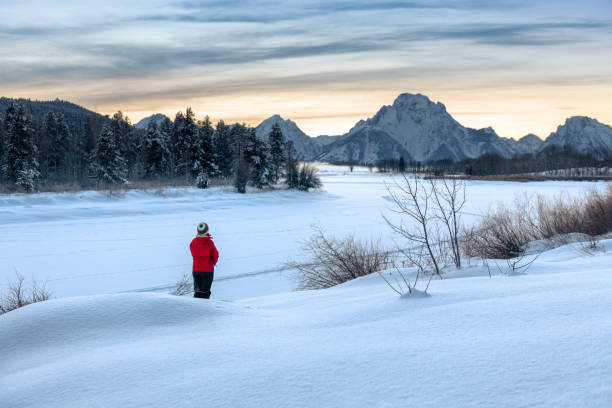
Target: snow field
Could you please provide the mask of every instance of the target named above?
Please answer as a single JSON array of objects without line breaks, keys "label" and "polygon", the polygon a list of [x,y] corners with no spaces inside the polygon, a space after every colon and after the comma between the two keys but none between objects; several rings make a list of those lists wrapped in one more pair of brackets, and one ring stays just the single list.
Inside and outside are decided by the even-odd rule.
[{"label": "snow field", "polygon": [[612,337],[612,239],[607,239],[591,257],[583,253],[577,243],[545,252],[535,261],[527,275],[510,277],[496,274],[490,279],[485,268],[474,264],[457,273],[449,272],[449,279],[431,281],[430,297],[401,299],[375,274],[326,290],[282,293],[234,302],[210,301],[150,293],[117,294],[67,298],[31,305],[0,317],[0,405],[20,407],[189,406],[197,405],[242,407],[263,406],[303,407],[402,406],[439,407],[571,407],[608,407],[612,397],[612,356],[608,340]]},{"label": "snow field", "polygon": [[[213,288],[213,298],[232,300],[290,291],[295,285],[290,271],[278,271],[286,261],[304,259],[300,242],[311,235],[311,225],[318,224],[337,237],[352,233],[361,238],[380,238],[383,245],[393,245],[395,238],[381,216],[391,205],[386,187],[394,182],[393,177],[369,172],[367,168],[355,167],[352,174],[347,167],[319,165],[324,186],[323,191],[306,193],[289,191],[237,194],[222,188],[206,190],[188,189],[165,189],[163,193],[152,191],[130,191],[123,195],[113,197],[97,192],[0,196],[0,291],[4,290],[17,271],[27,278],[47,283],[47,287],[58,297],[137,291],[168,292],[181,275],[192,272],[188,245],[195,233],[195,225],[203,220],[209,223],[215,242],[221,253]],[[512,201],[517,191],[553,195],[565,190],[569,194],[577,194],[595,183],[549,182],[531,183],[469,182],[467,192],[469,200],[462,218],[468,224],[478,219],[496,201]]]}]

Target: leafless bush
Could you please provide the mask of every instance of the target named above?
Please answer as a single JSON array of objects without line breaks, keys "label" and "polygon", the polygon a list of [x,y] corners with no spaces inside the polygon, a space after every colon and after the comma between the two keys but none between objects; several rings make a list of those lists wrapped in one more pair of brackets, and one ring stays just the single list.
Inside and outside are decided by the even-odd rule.
[{"label": "leafless bush", "polygon": [[411,249],[403,252],[408,259],[423,272],[427,269],[432,269],[437,275],[441,276],[441,268],[445,263],[452,262],[459,268],[461,267],[461,249],[459,235],[461,226],[460,217],[460,212],[466,202],[465,191],[465,184],[461,181],[455,179],[427,180],[422,179],[416,174],[409,176],[402,174],[403,179],[392,188],[387,188],[395,207],[390,210],[403,215],[408,219],[395,222],[386,216],[383,217],[392,230],[407,240]]},{"label": "leafless bush", "polygon": [[[505,259],[506,268],[501,268],[497,262],[498,261],[494,261],[499,270],[501,274],[512,276],[517,275],[523,275],[535,261],[539,257],[540,253],[536,253],[530,258],[528,258],[526,251],[521,251],[516,257],[512,258]],[[490,270],[489,275],[490,277]]]},{"label": "leafless bush", "polygon": [[178,296],[182,296],[193,292],[193,285],[192,278],[189,274],[185,273],[176,283],[175,288],[171,292],[172,295]]},{"label": "leafless bush", "polygon": [[491,259],[510,259],[519,256],[528,243],[539,238],[537,227],[533,222],[528,209],[524,202],[516,200],[513,209],[501,204],[496,209],[489,212],[476,227],[464,231],[462,238],[462,249],[467,256]]},{"label": "leafless bush", "polygon": [[410,277],[398,267],[394,267],[394,270],[378,271],[377,272],[387,285],[395,292],[402,297],[405,297],[413,295],[426,295],[432,278],[435,275],[430,272],[425,289],[421,291],[416,288],[420,278],[424,274],[423,270],[419,267],[416,268],[416,274],[412,282]]},{"label": "leafless bush", "polygon": [[29,292],[25,284],[25,278],[16,272],[16,277],[15,281],[9,283],[7,293],[2,295],[0,298],[0,315],[30,304],[48,300],[53,295],[50,291],[46,289],[45,285],[40,285],[35,281],[31,284]]},{"label": "leafless bush", "polygon": [[383,250],[378,241],[360,241],[351,235],[341,239],[330,237],[319,227],[315,227],[313,235],[304,243],[303,249],[312,256],[312,262],[306,263],[289,262],[287,266],[298,270],[298,290],[322,289],[334,286],[350,280],[376,272],[392,265],[395,256],[393,252]]},{"label": "leafless bush", "polygon": [[595,189],[590,190],[585,199],[582,214],[584,231],[579,231],[591,236],[602,235],[612,231],[612,183],[608,183],[607,188],[603,191]]}]

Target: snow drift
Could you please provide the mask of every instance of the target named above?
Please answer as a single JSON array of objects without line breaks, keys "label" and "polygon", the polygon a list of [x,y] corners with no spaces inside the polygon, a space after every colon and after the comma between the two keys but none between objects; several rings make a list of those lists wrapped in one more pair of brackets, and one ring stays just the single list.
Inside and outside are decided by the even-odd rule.
[{"label": "snow drift", "polygon": [[234,303],[152,294],[120,294],[62,299],[31,305],[0,317],[0,405],[9,407],[162,406],[300,407],[305,406],[534,407],[607,407],[612,399],[612,357],[608,349],[612,334],[612,239],[588,256],[574,243],[543,253],[525,276],[482,276],[485,271],[474,267],[463,277],[431,282],[431,297],[401,299],[393,294],[375,274],[326,290],[264,296]]}]

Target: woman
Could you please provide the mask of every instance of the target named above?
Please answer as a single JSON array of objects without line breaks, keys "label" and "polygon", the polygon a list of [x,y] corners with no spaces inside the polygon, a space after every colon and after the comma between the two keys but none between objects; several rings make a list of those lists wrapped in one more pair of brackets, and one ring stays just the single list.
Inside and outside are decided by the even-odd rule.
[{"label": "woman", "polygon": [[193,259],[193,265],[194,297],[208,299],[211,294],[210,289],[213,281],[214,273],[214,268],[218,260],[219,255],[210,235],[208,225],[204,222],[200,222],[197,227],[197,235],[190,244],[190,248]]}]

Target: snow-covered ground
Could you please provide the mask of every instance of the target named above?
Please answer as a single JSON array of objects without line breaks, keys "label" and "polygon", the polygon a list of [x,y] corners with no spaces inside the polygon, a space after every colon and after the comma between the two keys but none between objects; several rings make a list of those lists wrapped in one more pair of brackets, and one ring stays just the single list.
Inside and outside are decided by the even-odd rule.
[{"label": "snow-covered ground", "polygon": [[198,299],[151,293],[128,293],[67,298],[34,304],[0,317],[0,406],[5,407],[369,407],[610,407],[612,400],[612,269],[612,240],[605,241],[589,256],[576,244],[550,250],[538,258],[525,276],[488,276],[484,267],[467,267],[462,278],[432,281],[429,298],[399,298],[375,274],[326,290],[277,294],[234,302]]},{"label": "snow-covered ground", "polygon": [[[290,291],[296,286],[289,271],[279,271],[285,262],[302,258],[301,241],[311,235],[311,226],[317,223],[334,235],[354,233],[361,237],[381,238],[384,243],[391,245],[394,238],[381,216],[390,205],[385,185],[394,183],[389,176],[369,172],[367,168],[355,167],[352,173],[345,167],[319,164],[324,187],[322,191],[308,193],[284,191],[250,193],[243,196],[221,188],[207,190],[187,189],[168,189],[162,192],[150,191],[131,191],[124,195],[111,197],[100,192],[0,196],[0,293],[17,272],[29,279],[45,282],[56,297],[113,293],[139,290],[167,292],[180,276],[191,271],[191,259],[188,248],[198,222],[207,221],[221,256],[216,272],[213,295],[217,299],[232,300]],[[595,184],[575,182],[512,183],[508,182],[470,182],[468,186],[468,201],[463,220],[470,223],[497,201],[511,201],[518,192],[553,195],[565,190],[568,194],[576,194]]]},{"label": "snow-covered ground", "polygon": [[[323,291],[293,292],[290,271],[278,271],[284,261],[301,258],[300,240],[310,236],[310,225],[317,223],[338,236],[353,232],[362,237],[379,237],[389,245],[393,239],[380,215],[389,205],[385,184],[393,180],[363,168],[347,169],[320,165],[324,191],[305,193],[282,191],[241,195],[222,190],[169,189],[163,193],[134,191],[118,198],[95,192],[0,197],[0,284],[12,279],[15,269],[28,278],[44,281],[58,298],[34,304],[0,316],[0,407],[356,407],[610,407],[612,403],[612,239],[603,240],[595,251],[585,251],[581,244],[566,245],[543,253],[523,276],[503,276],[493,264],[491,279],[486,268],[475,263],[430,284],[430,297],[400,298],[375,274]],[[200,220],[208,221],[221,255],[211,301],[165,294],[179,276],[191,269],[188,245]],[[497,201],[511,201],[517,193],[578,194],[594,184],[564,182],[518,183],[469,182],[464,222],[471,223]]]}]

